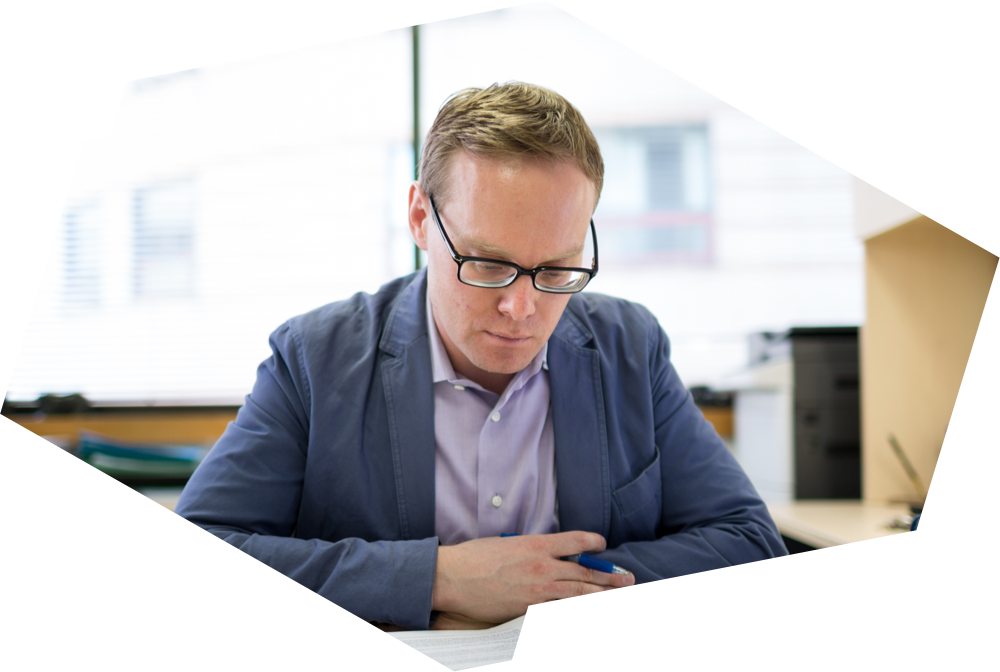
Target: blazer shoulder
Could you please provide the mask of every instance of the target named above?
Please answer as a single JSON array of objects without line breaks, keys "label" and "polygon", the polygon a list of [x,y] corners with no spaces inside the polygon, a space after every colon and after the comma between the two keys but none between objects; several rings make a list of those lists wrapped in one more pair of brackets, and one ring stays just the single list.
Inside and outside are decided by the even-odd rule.
[{"label": "blazer shoulder", "polygon": [[302,350],[307,359],[319,358],[326,361],[360,357],[378,347],[379,340],[391,313],[401,295],[412,283],[420,281],[419,274],[412,274],[394,280],[384,285],[374,294],[359,292],[346,299],[327,304],[289,319],[272,334],[272,338],[291,339],[296,347]]},{"label": "blazer shoulder", "polygon": [[619,298],[592,292],[581,292],[572,296],[567,307],[567,314],[595,340],[600,344],[610,339],[615,341],[634,342],[638,339],[647,343],[650,337],[661,329],[658,321],[646,307],[638,303]]}]

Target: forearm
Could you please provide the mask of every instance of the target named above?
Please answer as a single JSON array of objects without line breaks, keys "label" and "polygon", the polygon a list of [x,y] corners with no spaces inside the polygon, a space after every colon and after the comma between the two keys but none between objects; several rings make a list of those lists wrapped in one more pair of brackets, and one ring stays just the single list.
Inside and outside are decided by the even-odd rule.
[{"label": "forearm", "polygon": [[764,523],[752,521],[698,527],[654,540],[628,542],[595,555],[627,569],[635,574],[637,584],[715,569],[786,555],[787,551],[776,532]]}]

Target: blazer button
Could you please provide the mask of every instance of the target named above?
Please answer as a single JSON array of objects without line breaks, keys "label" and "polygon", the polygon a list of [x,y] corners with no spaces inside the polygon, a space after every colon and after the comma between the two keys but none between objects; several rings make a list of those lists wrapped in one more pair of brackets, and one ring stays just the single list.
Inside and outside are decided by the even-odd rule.
[{"label": "blazer button", "polygon": [[498,508],[502,505],[502,497],[498,494],[496,494],[492,497],[491,502],[493,507]]}]

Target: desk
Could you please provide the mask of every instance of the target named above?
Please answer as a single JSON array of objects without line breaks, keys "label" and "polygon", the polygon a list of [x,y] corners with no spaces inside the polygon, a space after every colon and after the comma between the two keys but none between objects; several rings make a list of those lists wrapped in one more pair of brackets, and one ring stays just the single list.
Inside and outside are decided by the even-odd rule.
[{"label": "desk", "polygon": [[767,503],[768,509],[782,535],[815,548],[823,548],[897,534],[905,530],[889,529],[885,526],[895,518],[911,514],[909,508],[901,504],[887,504],[867,503],[860,500],[800,500],[780,503]]}]

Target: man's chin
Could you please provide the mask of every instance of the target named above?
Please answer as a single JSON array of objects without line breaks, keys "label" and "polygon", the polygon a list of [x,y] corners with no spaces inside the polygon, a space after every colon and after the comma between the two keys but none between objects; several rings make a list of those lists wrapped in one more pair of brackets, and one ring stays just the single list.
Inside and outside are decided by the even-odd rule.
[{"label": "man's chin", "polygon": [[537,353],[529,355],[523,355],[517,356],[513,354],[505,357],[501,357],[495,356],[470,358],[473,364],[478,368],[489,373],[507,375],[515,374],[528,367],[531,363]]}]

